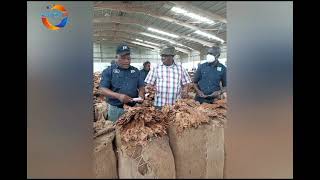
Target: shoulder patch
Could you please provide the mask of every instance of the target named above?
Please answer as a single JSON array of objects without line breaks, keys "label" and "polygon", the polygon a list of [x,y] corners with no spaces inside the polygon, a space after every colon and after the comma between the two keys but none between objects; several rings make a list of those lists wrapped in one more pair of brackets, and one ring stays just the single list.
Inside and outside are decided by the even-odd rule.
[{"label": "shoulder patch", "polygon": [[113,73],[120,73],[120,70],[118,69],[113,69]]}]

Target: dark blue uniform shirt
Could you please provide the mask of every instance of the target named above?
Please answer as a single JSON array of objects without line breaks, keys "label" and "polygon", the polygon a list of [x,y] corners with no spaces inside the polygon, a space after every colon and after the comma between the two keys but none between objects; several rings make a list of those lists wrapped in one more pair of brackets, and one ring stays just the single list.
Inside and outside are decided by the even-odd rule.
[{"label": "dark blue uniform shirt", "polygon": [[[127,69],[123,69],[116,64],[113,64],[105,69],[102,73],[100,84],[101,87],[107,88],[113,91],[118,93],[125,94],[133,98],[134,98],[138,97],[138,90],[139,88],[144,86],[144,82],[140,77],[140,73],[138,69],[132,66],[131,66]],[[116,98],[108,97],[106,102],[114,106],[122,107],[123,103],[117,99]],[[132,106],[135,104],[133,103],[128,103],[128,105]]]},{"label": "dark blue uniform shirt", "polygon": [[194,79],[194,83],[198,83],[199,88],[205,95],[209,95],[216,91],[220,90],[220,82],[221,82],[223,87],[226,87],[226,68],[223,64],[219,63],[217,63],[214,67],[213,63],[207,63],[209,62],[202,64],[200,64],[196,72]]},{"label": "dark blue uniform shirt", "polygon": [[143,80],[144,81],[146,77],[149,72],[150,71],[146,71],[145,69],[141,69],[143,70],[140,70],[140,75]]}]

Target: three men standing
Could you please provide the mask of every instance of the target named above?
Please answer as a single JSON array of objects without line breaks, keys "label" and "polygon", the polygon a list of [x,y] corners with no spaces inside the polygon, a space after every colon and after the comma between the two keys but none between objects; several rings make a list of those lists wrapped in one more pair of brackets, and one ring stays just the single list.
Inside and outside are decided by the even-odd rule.
[{"label": "three men standing", "polygon": [[[124,113],[123,105],[126,104],[133,107],[138,102],[143,102],[144,98],[144,87],[145,83],[156,87],[156,92],[154,106],[159,109],[165,105],[173,105],[178,98],[182,98],[187,85],[191,85],[191,81],[190,77],[184,68],[174,62],[174,57],[176,54],[175,48],[171,46],[165,47],[160,51],[162,63],[150,70],[150,62],[144,62],[144,69],[140,71],[136,68],[130,65],[131,61],[130,52],[130,48],[125,44],[120,44],[116,49],[117,58],[116,62],[103,71],[100,86],[103,95],[107,96],[108,110],[108,119],[114,122]],[[226,67],[219,62],[218,59],[220,55],[220,48],[216,47],[208,49],[207,62],[198,66],[193,83],[194,83],[197,93],[195,100],[201,102],[213,103],[214,99],[222,95],[226,97]],[[136,98],[140,96],[139,100],[133,101],[133,98]],[[221,82],[222,88],[219,86]]]}]

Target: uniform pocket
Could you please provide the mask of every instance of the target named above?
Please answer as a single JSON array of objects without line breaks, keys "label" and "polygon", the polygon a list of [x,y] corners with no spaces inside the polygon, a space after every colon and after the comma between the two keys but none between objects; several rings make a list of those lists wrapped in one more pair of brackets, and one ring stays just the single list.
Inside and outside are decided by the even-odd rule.
[{"label": "uniform pocket", "polygon": [[130,78],[133,79],[138,79],[139,76],[138,73],[134,73],[130,75]]},{"label": "uniform pocket", "polygon": [[124,81],[124,75],[119,73],[113,73],[112,77],[112,81],[110,82],[112,82],[112,86],[116,87],[117,88],[121,88],[122,84]]}]

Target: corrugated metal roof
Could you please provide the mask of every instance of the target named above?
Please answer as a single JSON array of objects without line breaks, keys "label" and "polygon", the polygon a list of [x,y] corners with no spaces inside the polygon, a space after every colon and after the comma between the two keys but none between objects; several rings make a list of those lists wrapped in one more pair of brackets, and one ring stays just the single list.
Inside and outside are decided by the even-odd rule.
[{"label": "corrugated metal roof", "polygon": [[[139,31],[145,31],[152,34],[174,40],[179,42],[179,43],[202,49],[203,45],[197,42],[182,38],[178,39],[173,38],[163,35],[145,30],[143,26],[148,27],[152,27],[168,32],[179,35],[183,35],[187,36],[189,33],[193,38],[213,43],[217,41],[202,36],[194,33],[195,30],[158,18],[140,13],[125,12],[116,10],[104,9],[99,8],[94,11],[94,17],[117,16],[121,16],[129,18],[134,20],[138,20],[143,23],[142,25],[128,24],[119,24],[118,27],[120,29],[127,29]],[[189,23],[194,26],[198,27],[211,33],[211,34],[215,34],[219,37],[226,38],[226,25],[223,23],[219,23],[212,25],[205,23],[194,23],[198,21],[186,16],[172,12],[171,9],[174,5],[173,3],[169,2],[143,1],[131,1],[126,4],[136,5],[140,8],[147,8],[151,12],[158,13],[162,16],[166,16],[177,20],[182,22]],[[208,12],[216,14],[226,18],[226,1],[191,1],[190,3],[194,6]],[[144,40],[150,41],[156,43],[166,43],[165,41],[150,37],[142,35],[138,33],[126,32],[116,32],[117,36],[125,36],[134,39],[138,38]],[[98,24],[94,24],[94,31],[106,29],[110,29],[110,26],[114,27],[116,23],[102,23]],[[105,2],[94,2],[95,5]],[[107,31],[113,35],[114,31]],[[117,3],[121,3],[121,1],[117,1]]]},{"label": "corrugated metal roof", "polygon": [[196,7],[201,6],[201,4],[202,4],[206,1],[191,1],[192,5],[196,6],[198,6]]}]

